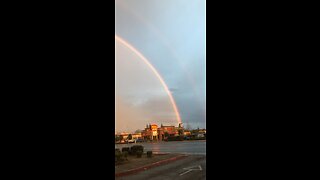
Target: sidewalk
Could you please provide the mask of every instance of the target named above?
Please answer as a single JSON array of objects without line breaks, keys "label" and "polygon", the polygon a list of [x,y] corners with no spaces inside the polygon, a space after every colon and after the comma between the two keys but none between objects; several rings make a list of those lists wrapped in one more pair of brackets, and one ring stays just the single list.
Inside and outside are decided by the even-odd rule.
[{"label": "sidewalk", "polygon": [[128,160],[130,161],[123,163],[125,164],[117,165],[115,168],[115,176],[118,177],[119,177],[132,174],[149,169],[160,165],[164,164],[181,159],[185,157],[186,157],[186,155],[176,154],[171,154],[155,155],[151,158],[147,158],[145,153],[142,157],[143,158],[128,157]]}]

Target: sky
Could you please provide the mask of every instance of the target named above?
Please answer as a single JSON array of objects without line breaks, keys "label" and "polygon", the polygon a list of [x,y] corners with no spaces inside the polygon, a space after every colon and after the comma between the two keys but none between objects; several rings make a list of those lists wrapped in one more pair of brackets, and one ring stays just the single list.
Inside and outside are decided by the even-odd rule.
[{"label": "sky", "polygon": [[[186,124],[192,128],[205,128],[206,117],[205,107],[206,103],[205,90],[205,66],[206,62],[205,55],[205,0],[116,0],[116,5],[115,34],[125,40],[146,57],[162,77],[166,84],[170,90],[179,110],[182,121],[186,128]],[[176,117],[169,99],[168,95],[159,81],[152,71],[142,62],[136,54],[132,52],[122,44],[116,41],[116,131],[133,131],[137,129],[143,129],[147,123],[166,124],[172,124],[177,125]]]}]

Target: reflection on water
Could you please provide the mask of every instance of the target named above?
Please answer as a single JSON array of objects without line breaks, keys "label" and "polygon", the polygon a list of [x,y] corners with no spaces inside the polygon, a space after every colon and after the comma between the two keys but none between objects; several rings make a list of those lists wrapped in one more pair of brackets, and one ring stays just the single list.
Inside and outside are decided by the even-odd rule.
[{"label": "reflection on water", "polygon": [[206,141],[173,141],[171,142],[167,142],[147,143],[127,144],[116,144],[115,147],[118,148],[126,147],[130,147],[133,145],[143,145],[145,150],[146,151],[151,150],[156,153],[174,153],[193,154],[200,154],[205,155],[206,153]]}]

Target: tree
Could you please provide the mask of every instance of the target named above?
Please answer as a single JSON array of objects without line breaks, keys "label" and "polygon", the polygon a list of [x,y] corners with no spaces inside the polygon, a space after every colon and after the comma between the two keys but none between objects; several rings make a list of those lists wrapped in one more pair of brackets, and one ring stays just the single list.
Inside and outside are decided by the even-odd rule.
[{"label": "tree", "polygon": [[121,135],[119,137],[121,142],[123,140],[123,136]]},{"label": "tree", "polygon": [[120,141],[120,136],[116,135],[115,138],[116,143],[117,142]]},{"label": "tree", "polygon": [[141,130],[139,129],[134,132],[136,133],[141,133]]},{"label": "tree", "polygon": [[169,133],[167,132],[165,132],[164,135],[165,138],[168,138],[169,137]]},{"label": "tree", "polygon": [[132,140],[132,134],[129,134],[128,136],[128,140]]},{"label": "tree", "polygon": [[184,130],[180,129],[178,131],[179,136],[183,135],[183,131]]}]

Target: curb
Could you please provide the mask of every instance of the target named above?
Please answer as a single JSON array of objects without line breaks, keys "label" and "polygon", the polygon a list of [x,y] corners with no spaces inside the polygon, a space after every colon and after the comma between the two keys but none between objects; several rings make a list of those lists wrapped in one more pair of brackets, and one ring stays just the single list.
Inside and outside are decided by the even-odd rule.
[{"label": "curb", "polygon": [[181,155],[179,156],[163,160],[147,165],[133,169],[123,172],[117,173],[116,172],[115,177],[120,177],[128,175],[134,174],[138,172],[146,170],[160,165],[174,161],[185,158],[186,157],[188,156],[186,155]]}]

